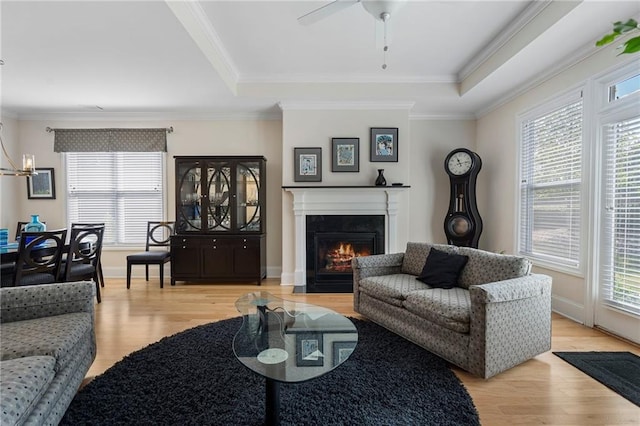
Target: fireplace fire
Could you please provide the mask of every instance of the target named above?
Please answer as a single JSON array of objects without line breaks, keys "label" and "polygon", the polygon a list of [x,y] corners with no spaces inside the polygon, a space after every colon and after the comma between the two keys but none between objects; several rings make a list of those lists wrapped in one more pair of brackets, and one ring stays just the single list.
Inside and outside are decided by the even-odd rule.
[{"label": "fireplace fire", "polygon": [[[367,256],[371,254],[371,250],[368,247],[358,251],[354,251],[354,245],[347,242],[339,242],[336,246],[328,251],[325,256],[325,265],[324,270],[327,272],[351,272],[351,262],[354,257]],[[320,272],[324,272],[322,269]]]},{"label": "fireplace fire", "polygon": [[369,256],[372,252],[370,245],[354,244],[348,242],[340,241],[327,250],[321,248],[317,249],[319,258],[318,261],[319,266],[318,271],[320,273],[329,273],[334,272],[345,273],[351,273],[351,259],[360,256]]}]

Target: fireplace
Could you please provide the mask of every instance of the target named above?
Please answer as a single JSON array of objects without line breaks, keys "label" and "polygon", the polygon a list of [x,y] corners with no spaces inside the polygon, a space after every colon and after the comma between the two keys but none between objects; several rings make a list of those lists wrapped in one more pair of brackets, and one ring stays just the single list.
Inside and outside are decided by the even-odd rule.
[{"label": "fireplace", "polygon": [[[282,188],[292,196],[292,212],[294,221],[293,232],[290,247],[288,238],[283,238],[283,253],[293,252],[291,269],[282,270],[281,281],[284,285],[292,283],[296,287],[295,292],[305,292],[308,282],[307,273],[315,267],[308,266],[307,247],[307,217],[317,215],[326,217],[338,215],[353,215],[357,216],[370,215],[381,216],[384,224],[380,242],[382,246],[379,253],[397,253],[403,249],[408,236],[408,230],[406,226],[408,219],[407,213],[408,201],[402,194],[410,188],[409,186],[389,186],[385,187],[365,186],[286,186]],[[287,265],[284,258],[283,266]]]},{"label": "fireplace", "polygon": [[385,243],[385,215],[307,215],[306,220],[306,263],[307,267],[306,276],[307,280],[306,287],[306,292],[351,292],[353,288],[351,261],[353,257],[384,253]]}]

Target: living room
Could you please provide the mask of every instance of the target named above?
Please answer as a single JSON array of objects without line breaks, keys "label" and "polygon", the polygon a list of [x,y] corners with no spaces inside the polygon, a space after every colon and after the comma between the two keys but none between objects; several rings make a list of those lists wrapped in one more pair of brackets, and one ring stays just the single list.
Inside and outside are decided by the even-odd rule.
[{"label": "living room", "polygon": [[[447,242],[442,228],[449,201],[449,180],[443,166],[446,155],[455,148],[467,148],[479,154],[483,163],[477,186],[478,208],[485,222],[479,248],[494,252],[517,253],[519,182],[519,117],[573,88],[590,87],[592,91],[604,76],[639,65],[634,55],[618,55],[615,44],[595,49],[594,42],[610,30],[611,22],[639,15],[636,2],[566,6],[551,2],[549,7],[567,7],[555,21],[526,42],[514,37],[484,63],[492,66],[492,73],[480,67],[464,81],[412,83],[409,79],[386,82],[377,69],[385,58],[379,49],[363,63],[375,62],[376,72],[370,81],[355,85],[342,81],[315,82],[293,81],[260,85],[259,79],[233,82],[237,96],[225,84],[228,76],[206,48],[199,58],[197,79],[206,67],[229,108],[198,110],[137,100],[136,90],[151,92],[138,77],[116,104],[105,105],[106,99],[70,96],[66,102],[57,91],[50,92],[50,101],[41,103],[33,92],[16,93],[12,86],[18,83],[19,72],[10,70],[19,59],[21,35],[44,22],[49,27],[47,12],[57,9],[54,2],[38,11],[4,0],[0,5],[2,21],[2,140],[13,159],[24,153],[34,153],[37,166],[55,169],[56,200],[28,200],[24,178],[1,178],[1,227],[13,229],[15,223],[37,212],[51,228],[67,227],[64,155],[53,152],[54,133],[45,129],[90,128],[174,128],[168,136],[165,156],[164,219],[174,220],[175,180],[174,155],[260,155],[267,158],[267,282],[289,289],[302,284],[296,279],[295,222],[292,195],[281,187],[310,184],[296,182],[294,175],[294,147],[322,147],[323,180],[310,186],[372,186],[381,167],[389,184],[395,181],[411,187],[399,194],[396,250],[402,251],[408,241]],[[597,290],[590,260],[596,257],[595,230],[587,220],[584,226],[582,269],[578,272],[534,264],[534,271],[553,277],[553,311],[575,323],[594,327]],[[358,173],[331,173],[331,140],[337,136],[360,139],[360,164]],[[398,161],[385,164],[369,162],[369,140],[371,127],[398,128]],[[105,247],[101,258],[109,296],[111,280],[122,287],[126,271],[126,257],[141,246]],[[637,317],[613,313],[614,332],[626,339],[639,342]],[[549,48],[568,44],[547,68],[506,87],[507,77],[535,68],[540,57],[558,55]],[[153,9],[164,7],[159,17],[167,28],[184,30],[184,13],[153,2]],[[394,48],[402,52],[402,24],[397,24],[385,72],[394,70]],[[26,74],[35,84],[58,85],[42,65]],[[181,81],[179,88],[199,98],[217,96],[208,85],[202,92]],[[180,40],[190,42],[189,49],[199,52],[203,47],[192,41],[194,27],[188,25]],[[323,2],[305,2],[289,12],[296,19],[298,11],[312,10]],[[213,18],[211,23],[222,36],[230,25]],[[179,61],[180,50],[159,51],[170,61]],[[358,4],[344,12],[371,19]],[[241,101],[269,106],[244,111]],[[138,286],[145,286],[142,270],[134,271]],[[474,101],[490,89],[501,96],[484,96],[484,103]],[[144,292],[137,290],[134,294],[159,291],[154,280]],[[586,16],[597,21],[581,21],[578,27],[568,25]],[[96,93],[90,86],[82,86],[77,92]],[[512,13],[523,10],[525,5],[510,5]],[[410,18],[402,8],[394,18]],[[40,43],[54,33],[33,37]],[[73,15],[72,3],[64,5],[64,11]],[[544,24],[534,19],[528,30]],[[232,42],[223,43],[234,57]],[[119,302],[127,296],[113,290]],[[561,28],[578,28],[580,35]],[[264,5],[252,5],[265,14]],[[523,43],[520,54],[514,52],[519,43]],[[203,1],[205,10],[216,6]],[[106,83],[88,80],[96,87]],[[148,51],[153,60],[160,54]],[[503,27],[492,29],[496,36]],[[33,22],[21,20],[33,15]],[[70,60],[67,67],[79,67]],[[148,29],[155,35],[163,31]]]}]

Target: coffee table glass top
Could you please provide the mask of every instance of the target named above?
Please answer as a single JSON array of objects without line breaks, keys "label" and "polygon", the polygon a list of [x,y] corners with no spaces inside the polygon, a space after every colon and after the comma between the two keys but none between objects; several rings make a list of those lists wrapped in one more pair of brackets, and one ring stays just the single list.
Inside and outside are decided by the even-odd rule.
[{"label": "coffee table glass top", "polygon": [[233,348],[235,355],[240,362],[255,372],[269,379],[287,383],[300,382],[320,376],[332,370],[347,360],[355,348],[358,340],[357,329],[349,319],[338,313],[327,308],[304,303],[281,299],[264,290],[243,295],[236,302],[236,307],[243,317],[243,323],[233,340]]}]

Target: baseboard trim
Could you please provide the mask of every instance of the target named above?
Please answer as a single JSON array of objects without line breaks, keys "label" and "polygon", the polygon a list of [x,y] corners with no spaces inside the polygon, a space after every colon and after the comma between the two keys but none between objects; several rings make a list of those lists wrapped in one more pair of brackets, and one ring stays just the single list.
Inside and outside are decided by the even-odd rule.
[{"label": "baseboard trim", "polygon": [[585,324],[584,315],[585,317],[585,310],[584,306],[577,303],[576,302],[563,297],[552,295],[552,310],[557,313],[574,321],[580,324]]}]

